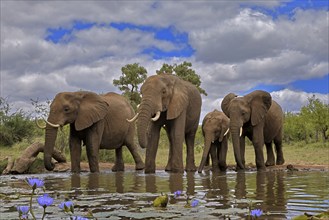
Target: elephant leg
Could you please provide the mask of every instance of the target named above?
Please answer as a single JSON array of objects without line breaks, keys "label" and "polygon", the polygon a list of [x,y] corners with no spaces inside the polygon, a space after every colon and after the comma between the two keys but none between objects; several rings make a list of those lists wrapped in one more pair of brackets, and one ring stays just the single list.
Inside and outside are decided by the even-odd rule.
[{"label": "elephant leg", "polygon": [[148,139],[148,146],[146,149],[145,168],[145,173],[155,173],[155,164],[156,156],[158,148],[160,133],[161,126],[152,126],[150,129],[151,134],[150,132]]},{"label": "elephant leg", "polygon": [[99,152],[100,144],[104,128],[104,123],[99,122],[99,123],[94,124],[87,133],[86,140],[86,148],[88,160],[89,164],[90,172],[94,173],[95,172],[99,172]]},{"label": "elephant leg", "polygon": [[257,170],[264,170],[266,169],[264,161],[264,157],[263,152],[264,142],[263,127],[261,126],[255,126],[253,132],[253,137],[252,142],[254,147],[255,153],[255,158],[256,162]]},{"label": "elephant leg", "polygon": [[81,152],[81,141],[80,139],[76,137],[70,136],[69,145],[70,149],[71,165],[71,172],[75,173],[79,173],[80,172],[80,168]]},{"label": "elephant leg", "polygon": [[212,143],[211,146],[210,150],[210,154],[212,162],[212,170],[213,172],[217,172],[219,171],[218,160],[218,150],[219,146],[216,146],[219,144]]},{"label": "elephant leg", "polygon": [[282,148],[282,133],[280,130],[279,135],[278,135],[274,138],[274,142],[277,156],[276,164],[279,165],[280,165],[284,164],[285,160],[284,159]]},{"label": "elephant leg", "polygon": [[169,152],[167,164],[165,168],[165,171],[171,171],[171,167],[172,151],[172,146],[173,146],[170,137],[169,139],[170,135],[170,131],[169,133],[170,127],[171,126],[166,126],[166,131],[169,142]]},{"label": "elephant leg", "polygon": [[[186,166],[185,170],[189,172],[195,172],[197,169],[195,164],[194,151],[195,131],[185,135],[186,147],[187,151],[186,158]],[[217,162],[216,164],[218,164]],[[215,154],[216,156],[216,153]]]},{"label": "elephant leg", "polygon": [[112,167],[112,171],[115,172],[120,171],[124,171],[124,165],[122,153],[122,146],[120,147],[116,149],[115,150],[116,158],[115,165]]},{"label": "elephant leg", "polygon": [[220,149],[218,149],[219,153],[218,155],[218,159],[219,167],[221,171],[226,171],[227,167],[226,160],[228,148],[228,141],[226,137],[224,137],[223,140],[220,145]]},{"label": "elephant leg", "polygon": [[[170,143],[172,143],[172,154],[170,159],[171,161],[171,171],[173,172],[182,173],[184,172],[183,157],[183,145],[184,139],[185,119],[186,118],[181,115],[179,118],[175,119],[169,131],[169,135]],[[196,170],[195,164],[194,167],[190,167],[186,167],[187,170]],[[193,164],[194,162],[194,155],[193,157]],[[188,164],[191,166],[191,162]],[[188,152],[188,154],[192,152]],[[188,145],[187,148],[188,150]],[[187,158],[190,159],[192,158]]]},{"label": "elephant leg", "polygon": [[272,142],[268,142],[270,143],[265,143],[266,147],[267,155],[267,160],[265,164],[267,166],[274,166],[275,164],[275,159],[272,146]]},{"label": "elephant leg", "polygon": [[132,139],[131,141],[129,141],[126,145],[128,149],[132,155],[135,162],[135,169],[138,170],[143,170],[145,167],[145,165],[140,156],[138,153],[137,146],[133,141]]}]

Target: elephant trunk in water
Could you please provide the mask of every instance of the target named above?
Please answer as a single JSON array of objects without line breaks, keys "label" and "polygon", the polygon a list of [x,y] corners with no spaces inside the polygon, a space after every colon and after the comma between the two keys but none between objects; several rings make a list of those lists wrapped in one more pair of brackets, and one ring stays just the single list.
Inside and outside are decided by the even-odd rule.
[{"label": "elephant trunk in water", "polygon": [[213,138],[212,138],[208,135],[206,135],[205,138],[205,144],[203,153],[201,162],[198,169],[198,172],[201,173],[204,167],[206,162],[209,155],[210,150]]},{"label": "elephant trunk in water", "polygon": [[235,159],[237,166],[237,170],[242,169],[244,169],[244,165],[242,161],[243,155],[241,155],[240,146],[240,142],[241,130],[242,126],[231,126],[230,129],[232,137],[233,147]]},{"label": "elephant trunk in water", "polygon": [[50,171],[54,169],[54,165],[51,162],[52,155],[54,150],[55,143],[57,135],[58,128],[55,128],[48,124],[46,126],[45,137],[44,156],[44,164],[46,169]]}]

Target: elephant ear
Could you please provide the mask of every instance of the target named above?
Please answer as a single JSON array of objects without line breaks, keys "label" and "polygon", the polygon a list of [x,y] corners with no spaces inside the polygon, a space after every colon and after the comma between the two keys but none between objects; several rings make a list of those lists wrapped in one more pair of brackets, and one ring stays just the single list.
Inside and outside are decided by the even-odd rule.
[{"label": "elephant ear", "polygon": [[188,104],[188,97],[187,90],[186,86],[182,85],[174,85],[173,88],[173,92],[172,97],[169,103],[167,111],[167,120],[169,120],[177,118],[183,111],[183,110],[187,108]]},{"label": "elephant ear", "polygon": [[219,138],[219,142],[222,142],[225,136],[227,136],[229,132],[229,120],[225,120],[223,117],[220,122],[221,130],[220,136]]},{"label": "elephant ear", "polygon": [[109,106],[107,102],[100,95],[90,92],[80,92],[77,94],[81,97],[80,105],[77,118],[75,122],[75,128],[79,131],[91,126],[91,125],[104,118],[108,112],[109,110]]},{"label": "elephant ear", "polygon": [[237,97],[237,95],[233,93],[228,93],[230,94],[226,95],[222,101],[221,106],[221,108],[227,117],[229,117],[229,105],[232,99],[233,99]]},{"label": "elephant ear", "polygon": [[265,117],[267,112],[271,106],[272,102],[272,98],[270,94],[267,92],[259,90],[257,90],[245,96],[250,103],[251,109],[251,120],[252,126],[254,126],[258,124],[262,121],[263,121]]}]

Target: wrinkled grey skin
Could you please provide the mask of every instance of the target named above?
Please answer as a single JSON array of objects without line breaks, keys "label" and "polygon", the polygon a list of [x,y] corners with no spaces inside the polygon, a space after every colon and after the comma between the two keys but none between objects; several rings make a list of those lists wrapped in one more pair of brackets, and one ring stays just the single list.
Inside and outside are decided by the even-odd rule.
[{"label": "wrinkled grey skin", "polygon": [[[280,165],[284,163],[282,148],[283,111],[280,106],[274,101],[269,93],[261,90],[256,90],[242,97],[238,97],[235,94],[231,93],[224,97],[221,106],[223,111],[230,119],[230,130],[232,137],[233,146],[235,159],[237,164],[237,170],[244,169],[245,167],[245,138],[246,136],[252,141],[255,151],[257,170],[264,170],[266,166]],[[264,163],[263,149],[264,143],[266,144],[267,154],[267,161]],[[272,147],[272,142],[274,142],[277,155],[277,159],[275,164],[275,158]],[[241,126],[243,128],[242,137],[239,136]]]},{"label": "wrinkled grey skin", "polygon": [[[86,146],[86,150],[90,169],[91,172],[99,172],[99,149],[115,149],[116,153],[116,161],[112,171],[124,171],[124,164],[122,156],[122,146],[125,144],[132,154],[136,164],[136,169],[144,169],[144,164],[138,153],[138,146],[134,142],[135,130],[134,123],[130,123],[125,120],[132,117],[135,114],[132,108],[125,98],[120,95],[113,93],[108,93],[104,95],[98,95],[91,92],[79,91],[77,92],[63,92],[57,94],[50,106],[50,112],[47,121],[53,124],[57,124],[63,126],[70,123],[70,135],[69,140],[71,159],[71,168],[72,172],[80,172],[81,147],[82,143]],[[46,170],[53,170],[54,166],[51,162],[51,156],[53,152],[58,129],[46,124],[45,140],[44,161]]]},{"label": "wrinkled grey skin", "polygon": [[202,123],[202,133],[204,137],[204,149],[202,158],[197,172],[201,173],[206,163],[208,157],[210,152],[212,162],[212,171],[215,172],[220,170],[225,172],[227,167],[226,160],[227,153],[228,147],[228,139],[229,119],[224,113],[217,110],[214,110],[206,115]]},{"label": "wrinkled grey skin", "polygon": [[[138,137],[139,143],[142,148],[146,148],[145,169],[145,173],[155,173],[155,161],[159,140],[160,130],[164,125],[168,136],[170,145],[168,161],[166,168],[167,171],[184,173],[183,158],[183,143],[185,139],[187,147],[186,166],[185,171],[196,171],[194,156],[194,141],[199,121],[201,109],[201,96],[197,88],[193,85],[173,75],[167,74],[149,76],[141,87],[142,98],[141,103],[137,111],[139,114],[137,123]],[[160,117],[156,122],[150,119],[159,111],[161,112]]]}]

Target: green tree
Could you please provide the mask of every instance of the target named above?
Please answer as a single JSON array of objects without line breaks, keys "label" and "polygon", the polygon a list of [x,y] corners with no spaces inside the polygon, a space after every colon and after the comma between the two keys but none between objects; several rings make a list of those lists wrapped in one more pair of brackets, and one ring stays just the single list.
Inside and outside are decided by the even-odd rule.
[{"label": "green tree", "polygon": [[129,99],[131,103],[135,110],[136,110],[138,104],[140,103],[141,99],[139,91],[139,84],[143,83],[147,76],[147,70],[143,67],[138,64],[139,63],[135,63],[133,64],[128,64],[125,66],[121,68],[122,74],[118,80],[116,79],[113,80],[113,84],[119,88],[123,93],[123,95]]},{"label": "green tree", "polygon": [[324,103],[323,103],[313,95],[312,97],[308,99],[309,103],[305,106],[301,108],[301,116],[307,121],[311,124],[314,131],[313,132],[316,138],[317,142],[319,137],[319,132],[325,141],[329,139],[329,105]]},{"label": "green tree", "polygon": [[197,87],[201,94],[205,94],[203,95],[207,96],[207,94],[205,90],[201,88],[201,82],[200,75],[197,74],[191,67],[192,67],[192,63],[184,61],[183,63],[179,64],[175,64],[171,65],[167,64],[164,63],[162,67],[158,70],[155,72],[158,74],[164,73],[173,74],[177,75],[177,76],[186,81],[188,81],[195,85]]}]

